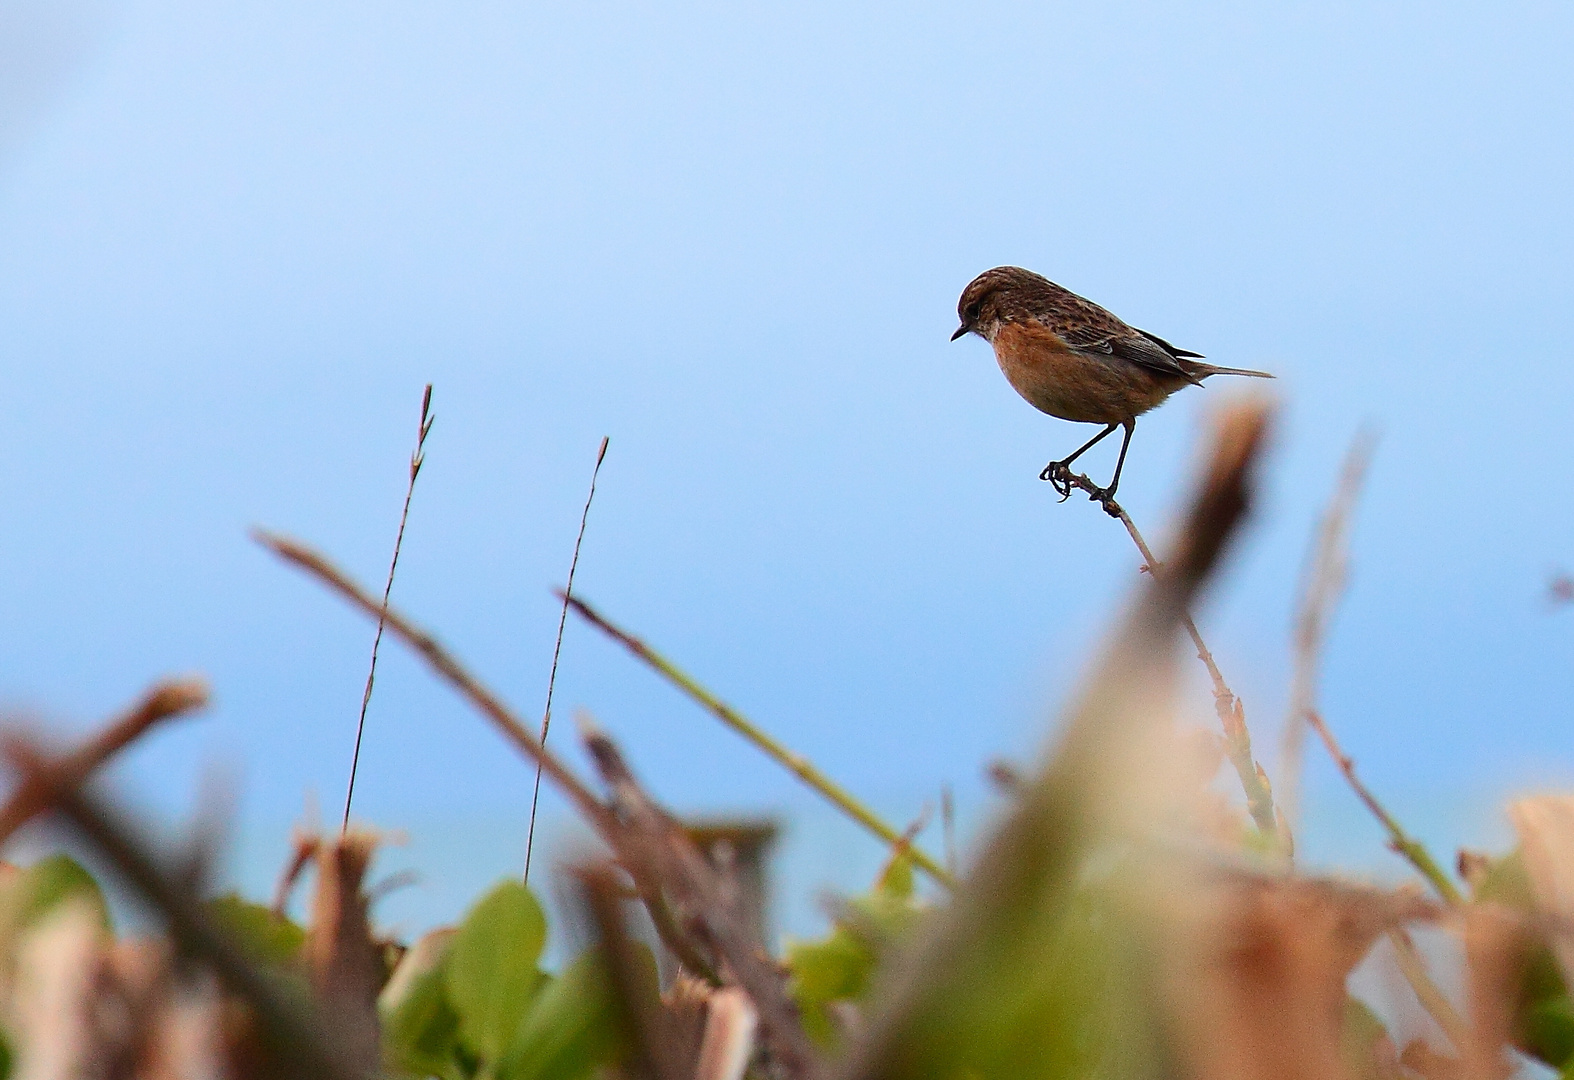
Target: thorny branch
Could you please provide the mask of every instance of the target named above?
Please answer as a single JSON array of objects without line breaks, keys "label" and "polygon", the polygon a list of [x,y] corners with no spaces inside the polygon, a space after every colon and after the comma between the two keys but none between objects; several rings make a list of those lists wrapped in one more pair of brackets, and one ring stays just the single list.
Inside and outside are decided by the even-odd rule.
[{"label": "thorny branch", "polygon": [[[1275,809],[1271,786],[1264,770],[1255,760],[1241,700],[1231,690],[1190,614],[1182,616],[1182,624],[1211,680],[1215,707],[1224,733],[1224,748],[1245,793],[1248,811],[1260,832],[1267,837],[1276,838],[1287,852],[1293,850],[1293,839],[1286,824],[1281,822]],[[1058,477],[1070,487],[1084,491],[1110,515],[1121,521],[1144,560],[1144,569],[1151,574],[1161,573],[1162,567],[1125,509],[1086,475],[1062,470]]]}]

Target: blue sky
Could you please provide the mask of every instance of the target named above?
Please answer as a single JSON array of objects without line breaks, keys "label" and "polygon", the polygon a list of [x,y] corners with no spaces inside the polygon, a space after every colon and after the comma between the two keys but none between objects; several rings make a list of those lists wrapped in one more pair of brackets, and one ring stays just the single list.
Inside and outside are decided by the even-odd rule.
[{"label": "blue sky", "polygon": [[[1201,619],[1270,756],[1284,704],[1291,605],[1309,535],[1353,432],[1371,423],[1382,437],[1354,535],[1352,588],[1326,659],[1325,709],[1374,786],[1436,847],[1501,842],[1503,797],[1571,779],[1574,613],[1547,609],[1547,575],[1574,562],[1570,340],[1573,14],[1562,4],[1368,4],[584,4],[0,0],[0,353],[7,403],[0,453],[0,699],[80,732],[164,672],[205,672],[218,698],[212,714],[139,746],[112,774],[128,801],[167,820],[186,812],[213,761],[241,782],[235,875],[260,891],[309,798],[337,820],[371,628],[248,543],[253,523],[301,535],[371,583],[385,571],[422,384],[433,381],[436,419],[394,594],[529,715],[539,711],[574,528],[598,439],[612,437],[580,569],[579,590],[896,819],[910,817],[951,783],[970,822],[987,815],[984,761],[1032,754],[1134,577],[1136,559],[1116,525],[1081,501],[1058,506],[1035,474],[1089,432],[1039,415],[1010,392],[981,341],[948,342],[962,285],[996,263],[1029,266],[1214,362],[1275,370],[1285,407],[1259,516]],[[418,867],[425,883],[389,899],[389,917],[423,926],[520,862],[529,776],[515,756],[397,647],[385,648],[357,790],[357,815],[411,837],[387,865]],[[855,887],[880,855],[739,742],[583,626],[570,626],[558,689],[559,718],[583,705],[620,738],[653,787],[681,811],[784,813],[797,926],[820,886]],[[1133,516],[1157,533],[1177,502],[1205,409],[1228,393],[1221,384],[1184,393],[1140,424],[1121,490]],[[1392,874],[1375,829],[1312,754],[1304,848],[1315,861]]]}]

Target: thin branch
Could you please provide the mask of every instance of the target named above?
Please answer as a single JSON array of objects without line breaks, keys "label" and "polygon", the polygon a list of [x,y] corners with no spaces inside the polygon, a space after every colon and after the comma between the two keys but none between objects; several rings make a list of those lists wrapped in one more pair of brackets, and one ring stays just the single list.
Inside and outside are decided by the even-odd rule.
[{"label": "thin branch", "polygon": [[1299,801],[1299,784],[1307,716],[1316,709],[1322,654],[1333,612],[1346,587],[1348,575],[1348,536],[1352,513],[1371,460],[1376,437],[1368,430],[1357,435],[1345,458],[1337,487],[1321,520],[1315,547],[1305,572],[1301,600],[1295,622],[1295,659],[1287,717],[1284,725],[1280,782],[1280,806],[1287,819],[1295,819]]},{"label": "thin branch", "polygon": [[1345,753],[1328,728],[1317,710],[1313,709],[1306,713],[1306,721],[1318,735],[1336,764],[1357,796],[1388,832],[1390,848],[1413,865],[1445,901],[1454,904],[1462,902],[1463,896],[1421,842],[1410,836],[1357,776],[1353,759]]},{"label": "thin branch", "polygon": [[[608,447],[609,439],[605,436],[601,441],[581,517],[568,573],[553,652],[540,737],[541,744],[545,746],[550,726],[553,695],[568,612],[568,597],[572,595],[573,584],[591,505],[595,494],[597,478]],[[522,881],[528,883],[541,786],[541,770],[538,764],[534,783]]]},{"label": "thin branch", "polygon": [[[408,483],[383,595],[382,610],[385,616],[390,596],[417,477],[424,462],[424,444],[434,419],[429,413],[432,388],[430,383],[424,387],[417,441],[410,459]],[[358,721],[342,824],[341,833],[347,831],[366,716],[372,694],[380,644],[384,628],[384,617],[380,616],[374,638]]]},{"label": "thin branch", "polygon": [[[1215,706],[1224,733],[1226,754],[1237,774],[1247,800],[1248,811],[1260,832],[1279,841],[1288,852],[1293,846],[1293,838],[1276,813],[1271,786],[1265,772],[1255,759],[1241,701],[1231,690],[1189,613],[1182,616],[1182,624],[1211,680]],[[1151,574],[1161,573],[1162,567],[1127,512],[1084,474],[1071,473],[1068,469],[1059,475],[1070,487],[1084,491],[1110,515],[1121,521],[1144,560],[1144,569]]]},{"label": "thin branch", "polygon": [[[80,784],[96,769],[160,721],[205,707],[209,700],[207,686],[199,679],[162,681],[151,688],[140,701],[57,764],[63,783]],[[0,809],[0,844],[4,843],[25,822],[48,807],[51,792],[28,774]]]},{"label": "thin branch", "polygon": [[1335,494],[1322,518],[1314,555],[1310,561],[1296,622],[1296,661],[1284,739],[1283,804],[1294,810],[1304,728],[1309,725],[1316,732],[1353,791],[1389,833],[1389,846],[1414,866],[1446,902],[1461,903],[1461,893],[1421,842],[1410,836],[1357,776],[1354,762],[1335,739],[1317,707],[1317,684],[1321,654],[1333,608],[1343,591],[1347,577],[1349,521],[1372,455],[1374,438],[1369,432],[1358,435],[1347,455]]},{"label": "thin branch", "polygon": [[1136,791],[1124,748],[1134,746],[1168,714],[1176,633],[1190,605],[1213,571],[1251,505],[1255,470],[1270,422],[1266,405],[1251,402],[1220,412],[1199,485],[1188,502],[1167,571],[1144,585],[1085,677],[1064,718],[1053,754],[1018,792],[1005,819],[978,851],[960,888],[913,948],[901,951],[882,977],[885,986],[867,1010],[868,1022],[838,1063],[837,1080],[876,1080],[989,1072],[997,1062],[971,1053],[981,1027],[999,1024],[999,1002],[987,992],[991,987],[1029,985],[1043,977],[1044,951],[1056,949],[1062,915],[1084,879],[1090,852],[1103,850],[1112,837],[1131,835],[1112,811],[1110,791]]},{"label": "thin branch", "polygon": [[[889,846],[902,843],[902,833],[883,821],[867,807],[802,756],[791,750],[712,694],[687,674],[636,637],[613,624],[580,599],[559,592],[559,596],[580,616],[624,647],[717,718]],[[947,888],[955,888],[956,880],[946,869],[915,846],[911,852],[914,863]]]}]

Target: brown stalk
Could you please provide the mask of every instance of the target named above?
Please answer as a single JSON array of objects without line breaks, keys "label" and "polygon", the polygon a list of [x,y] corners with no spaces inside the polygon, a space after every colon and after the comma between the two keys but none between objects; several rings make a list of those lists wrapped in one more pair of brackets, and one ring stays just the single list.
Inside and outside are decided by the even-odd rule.
[{"label": "brown stalk", "polygon": [[624,894],[615,869],[606,863],[576,869],[584,903],[595,926],[618,1001],[622,1004],[626,1029],[632,1034],[639,1073],[660,1080],[687,1080],[693,1071],[684,1060],[668,1021],[661,1008],[656,986],[649,985],[645,970],[627,930],[622,909]]},{"label": "brown stalk", "polygon": [[[1226,754],[1236,772],[1246,798],[1248,811],[1260,832],[1266,836],[1275,838],[1288,850],[1293,848],[1293,838],[1278,819],[1271,788],[1265,772],[1254,757],[1241,699],[1234,695],[1192,618],[1186,613],[1180,621],[1210,678],[1216,711],[1224,733]],[[1064,471],[1063,477],[1071,487],[1084,491],[1110,515],[1121,521],[1144,561],[1144,569],[1151,574],[1161,573],[1163,568],[1125,509],[1086,475]]]},{"label": "brown stalk", "polygon": [[764,953],[761,943],[753,939],[728,899],[725,884],[674,820],[651,800],[630,771],[615,743],[586,720],[582,720],[582,739],[610,791],[614,808],[627,830],[624,844],[617,849],[621,862],[637,880],[643,877],[659,882],[672,901],[682,926],[708,947],[753,1002],[765,1041],[778,1063],[792,1077],[813,1080],[823,1074],[823,1065],[803,1030],[781,974]]},{"label": "brown stalk", "polygon": [[[559,624],[554,645],[539,742],[544,746],[548,738],[554,689],[576,570],[588,520],[588,515],[595,495],[597,478],[610,441],[605,436],[601,441],[581,517],[562,599]],[[535,777],[527,837],[527,843],[522,880],[528,884],[541,784],[541,769],[538,764]]]},{"label": "brown stalk", "polygon": [[[424,388],[416,446],[412,452],[409,465],[408,482],[382,600],[382,610],[386,612],[393,583],[417,478],[424,461],[424,444],[434,419],[429,413],[433,385],[429,383]],[[383,619],[379,618],[370,657],[369,668],[360,709],[341,829],[341,833],[347,831],[366,717],[373,689],[379,650],[384,627]]]},{"label": "brown stalk", "polygon": [[956,830],[954,800],[951,786],[947,783],[942,789],[940,806],[943,837],[943,855],[947,871],[954,876],[959,875],[956,844]]},{"label": "brown stalk", "polygon": [[125,882],[164,917],[171,935],[180,951],[206,964],[230,991],[246,1001],[253,1008],[269,1049],[283,1069],[300,1076],[334,1080],[365,1080],[340,1051],[314,1015],[248,960],[231,938],[215,924],[209,914],[111,810],[80,788],[80,780],[68,768],[69,763],[52,760],[26,737],[11,731],[0,734],[0,750],[29,785],[42,794],[48,805],[71,821],[79,831],[116,870]]},{"label": "brown stalk", "polygon": [[380,1027],[376,1001],[386,973],[370,925],[364,880],[377,844],[374,835],[358,830],[320,841],[316,848],[316,876],[309,928],[303,952],[325,1026],[334,1033],[336,1044],[363,1075],[375,1074],[380,1063]]},{"label": "brown stalk", "polygon": [[[57,763],[63,783],[80,784],[95,770],[159,722],[205,707],[209,700],[207,686],[201,679],[192,679],[161,681],[148,690],[141,700],[79,747]],[[0,844],[4,843],[23,823],[49,806],[49,791],[28,775],[0,808]]]}]

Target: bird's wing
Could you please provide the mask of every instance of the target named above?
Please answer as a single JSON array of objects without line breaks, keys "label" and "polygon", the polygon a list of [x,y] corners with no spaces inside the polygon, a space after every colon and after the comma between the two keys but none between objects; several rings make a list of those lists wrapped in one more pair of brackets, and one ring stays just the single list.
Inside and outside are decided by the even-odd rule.
[{"label": "bird's wing", "polygon": [[1185,368],[1176,353],[1168,349],[1148,335],[1138,333],[1111,340],[1110,345],[1114,355],[1161,373],[1181,376],[1190,382],[1200,384],[1200,380]]},{"label": "bird's wing", "polygon": [[1054,303],[1037,316],[1038,320],[1056,333],[1071,347],[1080,351],[1115,356],[1162,374],[1175,375],[1192,382],[1198,381],[1181,364],[1179,357],[1196,355],[1170,346],[1161,339],[1132,327],[1099,305],[1062,289],[1057,292]]},{"label": "bird's wing", "polygon": [[1146,338],[1160,346],[1174,356],[1179,357],[1198,359],[1204,358],[1204,354],[1175,347],[1166,340],[1146,331],[1138,329],[1136,332]]}]

